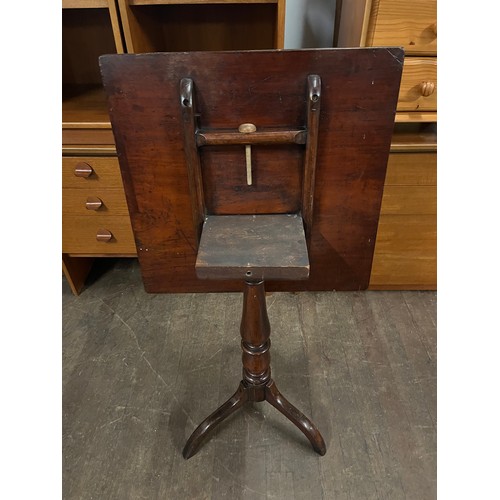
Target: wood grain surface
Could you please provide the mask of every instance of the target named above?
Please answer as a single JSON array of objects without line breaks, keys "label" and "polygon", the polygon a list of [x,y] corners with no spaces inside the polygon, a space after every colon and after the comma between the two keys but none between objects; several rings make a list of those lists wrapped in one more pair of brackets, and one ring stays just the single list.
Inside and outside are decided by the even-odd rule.
[{"label": "wood grain surface", "polygon": [[[111,188],[123,188],[118,159],[115,157],[96,157],[88,156],[74,157],[68,156],[62,158],[62,188],[96,189]],[[85,163],[91,167],[93,171],[89,177],[79,177],[75,175],[75,169],[79,163]]]},{"label": "wood grain surface", "polygon": [[381,210],[381,217],[378,230],[370,283],[370,289],[436,289],[437,285],[436,273],[437,261],[437,164],[437,154],[429,152],[423,153],[390,153]]},{"label": "wood grain surface", "polygon": [[371,14],[367,37],[367,45],[374,46],[383,46],[387,45],[404,46],[408,54],[436,55],[437,51],[437,4],[436,0],[418,0],[418,2],[412,2],[397,0],[374,0],[371,4]]},{"label": "wood grain surface", "polygon": [[399,215],[381,215],[377,238],[370,285],[370,289],[384,288],[395,289],[399,286],[404,289],[436,289],[437,243],[437,224],[436,215],[414,214],[403,214]]},{"label": "wood grain surface", "polygon": [[[412,57],[405,60],[397,109],[400,111],[437,111],[437,58]],[[422,82],[430,82],[434,83],[435,87],[434,91],[429,96],[424,96],[421,89]]]},{"label": "wood grain surface", "polygon": [[229,2],[185,2],[181,1],[171,2],[131,2],[127,0],[118,0],[126,46],[129,53],[171,51],[218,50],[237,50],[283,48],[284,38],[284,1],[274,2],[249,2],[245,1]]},{"label": "wood grain surface", "polygon": [[[195,276],[196,238],[192,220],[186,163],[183,148],[179,83],[185,77],[194,79],[200,128],[236,128],[242,123],[253,123],[262,129],[275,127],[304,128],[306,121],[306,88],[308,74],[318,74],[322,81],[322,107],[319,129],[314,215],[310,252],[311,273],[308,281],[269,282],[267,290],[350,290],[367,288],[369,280],[383,188],[403,61],[403,51],[396,48],[370,48],[366,49],[324,49],[320,50],[168,53],[102,56],[100,61],[104,84],[109,97],[109,109],[145,286],[148,292],[168,292],[241,290],[240,282],[199,281]],[[244,206],[245,199],[259,198],[271,201],[282,196],[285,203],[294,204],[293,185],[300,186],[301,178],[288,182],[286,178],[291,167],[298,176],[303,157],[301,146],[252,148],[255,178],[253,186],[246,186],[244,148],[204,149],[202,162],[217,171],[211,183],[220,189],[234,192],[230,200],[232,213],[255,213]],[[283,175],[284,185],[268,188],[275,175]],[[233,182],[236,165],[241,173],[241,184]],[[276,173],[262,177],[271,164]]]},{"label": "wood grain surface", "polygon": [[303,220],[301,216],[288,214],[274,214],[272,215],[244,215],[208,216],[204,222],[196,264],[196,275],[203,279],[226,279],[231,278],[250,281],[277,279],[306,279],[309,275],[309,264]]},{"label": "wood grain surface", "polygon": [[[102,214],[70,215],[64,214],[62,218],[62,252],[72,254],[108,254],[112,255],[121,254],[127,254],[132,255],[136,252],[133,233],[128,215],[114,216]],[[111,240],[107,242],[97,241],[96,236],[100,229],[104,229],[111,232],[112,236]]]},{"label": "wood grain surface", "polygon": [[[128,209],[123,189],[82,189],[66,188],[62,190],[62,206],[63,214],[96,216],[99,217],[103,214],[110,215],[121,215],[128,216]],[[102,205],[95,210],[89,209],[86,205],[89,199],[97,198],[101,200]]]}]

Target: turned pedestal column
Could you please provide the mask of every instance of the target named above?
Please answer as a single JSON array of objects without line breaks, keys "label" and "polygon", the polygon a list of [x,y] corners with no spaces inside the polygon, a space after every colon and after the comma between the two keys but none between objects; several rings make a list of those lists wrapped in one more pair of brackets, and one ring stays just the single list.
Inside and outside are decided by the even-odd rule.
[{"label": "turned pedestal column", "polygon": [[197,427],[188,440],[183,451],[183,456],[187,459],[195,454],[210,431],[245,403],[249,401],[256,402],[267,401],[294,423],[304,434],[309,440],[314,450],[321,455],[326,454],[326,446],[320,433],[314,424],[301,412],[290,403],[286,399],[279,391],[274,381],[271,377],[270,356],[270,327],[266,305],[264,280],[253,282],[249,281],[245,282],[242,317],[240,330],[242,351],[243,377],[234,395],[208,417]]}]

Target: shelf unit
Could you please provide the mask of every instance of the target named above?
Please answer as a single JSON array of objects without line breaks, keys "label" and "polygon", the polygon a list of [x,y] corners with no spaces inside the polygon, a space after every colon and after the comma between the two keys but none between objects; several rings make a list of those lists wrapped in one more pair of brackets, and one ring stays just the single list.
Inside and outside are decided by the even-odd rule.
[{"label": "shelf unit", "polygon": [[89,143],[89,130],[108,130],[102,137],[98,133],[95,137],[96,143],[113,143],[105,96],[102,87],[98,61],[100,55],[106,53],[124,53],[124,48],[117,9],[114,0],[64,0],[62,6],[62,111],[63,145]]},{"label": "shelf unit", "polygon": [[284,48],[284,32],[285,0],[208,0],[62,0],[63,79],[62,84],[62,184],[63,215],[62,233],[63,271],[74,293],[79,294],[96,257],[129,257],[137,254],[125,198],[112,130],[108,115],[106,98],[102,88],[98,60],[99,55],[113,53],[137,53],[163,51],[226,50]]},{"label": "shelf unit", "polygon": [[252,0],[248,1],[224,0],[206,2],[193,0],[189,1],[165,0],[118,0],[128,53],[171,51],[224,50],[239,50],[284,48],[284,28],[285,2],[281,0]]},{"label": "shelf unit", "polygon": [[[62,185],[63,212],[62,217],[62,267],[74,294],[79,293],[92,266],[95,256],[87,246],[83,254],[78,251],[78,242],[85,242],[85,232],[90,227],[97,234],[103,221],[90,216],[98,214],[88,210],[83,219],[74,213],[74,207],[68,202],[71,198],[78,199],[83,197],[85,207],[86,200],[94,195],[94,187],[83,184],[84,178],[74,176],[76,166],[84,161],[77,155],[86,154],[104,154],[114,148],[112,132],[107,113],[106,99],[102,87],[97,57],[104,53],[123,53],[124,49],[117,8],[114,0],[62,0],[62,152],[63,156]],[[99,181],[95,171],[89,179],[91,184]],[[75,192],[73,179],[80,182]],[[104,246],[103,250],[110,250]]]}]

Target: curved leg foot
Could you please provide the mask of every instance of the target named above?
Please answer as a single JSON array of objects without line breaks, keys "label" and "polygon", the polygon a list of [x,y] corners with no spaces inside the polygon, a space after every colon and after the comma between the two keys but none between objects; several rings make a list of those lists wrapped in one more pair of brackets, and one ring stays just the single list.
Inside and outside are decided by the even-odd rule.
[{"label": "curved leg foot", "polygon": [[314,450],[322,456],[326,454],[326,445],[319,431],[316,427],[306,416],[290,403],[287,400],[278,390],[273,380],[271,380],[266,385],[266,400],[279,411],[297,426],[309,440]]},{"label": "curved leg foot", "polygon": [[233,396],[229,399],[214,412],[205,419],[194,431],[186,443],[183,452],[183,458],[188,459],[194,455],[198,450],[206,436],[209,432],[240,407],[248,400],[248,394],[242,383],[241,383]]}]

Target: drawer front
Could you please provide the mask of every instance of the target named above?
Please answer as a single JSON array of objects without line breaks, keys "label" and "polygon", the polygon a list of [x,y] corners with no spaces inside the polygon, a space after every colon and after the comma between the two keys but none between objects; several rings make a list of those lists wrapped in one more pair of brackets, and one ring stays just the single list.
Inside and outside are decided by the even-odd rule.
[{"label": "drawer front", "polygon": [[[73,254],[123,254],[136,255],[136,249],[132,230],[130,220],[128,216],[116,216],[102,215],[102,217],[63,215],[62,222],[62,252]],[[96,237],[98,232],[102,230],[107,230],[112,234],[112,238],[108,241],[98,241]]]},{"label": "drawer front", "polygon": [[62,144],[65,145],[88,144],[103,145],[114,145],[114,137],[111,128],[107,129],[105,128],[101,129],[63,128],[62,133]]},{"label": "drawer front", "polygon": [[[123,190],[123,185],[118,161],[117,157],[62,157],[62,188],[84,188],[88,189],[103,188],[119,188]],[[87,177],[79,177],[75,175],[75,170],[79,164],[86,164],[92,168],[92,173]]]},{"label": "drawer front", "polygon": [[437,186],[437,154],[432,152],[428,153],[391,153],[388,160],[385,186]]},{"label": "drawer front", "polygon": [[437,224],[435,215],[381,215],[378,230],[370,282],[372,288],[383,287],[387,288],[394,287],[435,289],[437,281]]},{"label": "drawer front", "polygon": [[417,2],[405,0],[373,0],[371,19],[368,30],[368,41],[370,46],[404,46],[406,54],[418,53],[423,54],[435,55],[437,50],[437,10],[436,0],[418,0]]},{"label": "drawer front", "polygon": [[[118,189],[101,189],[97,187],[94,189],[88,189],[66,188],[62,189],[62,204],[63,214],[101,217],[104,215],[116,215],[129,216],[124,190]],[[97,208],[99,200],[102,204]]]},{"label": "drawer front", "polygon": [[437,111],[437,58],[424,58],[410,57],[405,58],[397,107],[397,111]]},{"label": "drawer front", "polygon": [[436,186],[386,186],[384,188],[381,210],[381,214],[402,214],[400,215],[421,214],[432,215],[437,213],[437,190]]},{"label": "drawer front", "polygon": [[436,153],[391,153],[389,157],[383,195],[381,214],[395,214],[404,215],[419,214],[432,215],[437,213],[437,182]]}]

